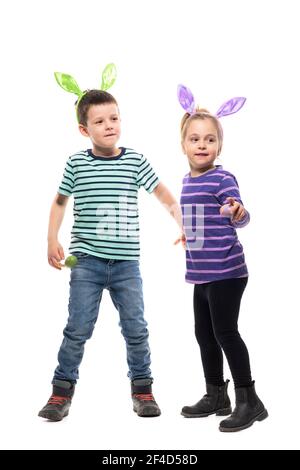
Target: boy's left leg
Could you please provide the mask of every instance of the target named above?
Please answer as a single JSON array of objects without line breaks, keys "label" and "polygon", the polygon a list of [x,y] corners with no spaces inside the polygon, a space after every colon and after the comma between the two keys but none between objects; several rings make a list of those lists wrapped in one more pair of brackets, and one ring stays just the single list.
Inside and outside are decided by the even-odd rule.
[{"label": "boy's left leg", "polygon": [[153,380],[151,376],[150,363],[150,349],[148,341],[149,334],[147,327],[147,323],[144,318],[144,308],[142,282],[139,267],[139,262],[134,260],[130,261],[117,261],[112,265],[111,280],[109,288],[111,298],[120,315],[120,321],[121,331],[126,342],[127,354],[127,362],[129,367],[129,371],[128,375],[131,380],[131,389],[134,411],[140,416],[144,417],[155,416],[159,416],[161,413],[152,393],[152,384]]}]

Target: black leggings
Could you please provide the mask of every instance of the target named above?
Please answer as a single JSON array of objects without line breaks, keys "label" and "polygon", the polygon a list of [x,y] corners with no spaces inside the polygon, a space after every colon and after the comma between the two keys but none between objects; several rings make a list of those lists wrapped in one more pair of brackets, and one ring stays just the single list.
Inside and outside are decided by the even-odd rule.
[{"label": "black leggings", "polygon": [[248,352],[247,348],[238,331],[238,319],[241,299],[245,288],[247,284],[247,278],[233,278],[201,284],[195,284],[194,291],[195,333],[200,349],[206,383],[214,385],[221,385],[224,383],[223,370],[223,359],[222,350],[224,351],[229,365],[234,382],[235,387],[243,387],[251,385],[252,381]]}]

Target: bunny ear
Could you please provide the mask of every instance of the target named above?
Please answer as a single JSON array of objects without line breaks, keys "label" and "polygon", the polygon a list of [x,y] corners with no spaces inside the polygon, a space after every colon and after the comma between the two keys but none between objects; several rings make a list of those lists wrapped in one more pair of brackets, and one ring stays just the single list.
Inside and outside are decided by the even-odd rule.
[{"label": "bunny ear", "polygon": [[195,101],[192,92],[188,88],[183,85],[178,85],[177,92],[178,99],[180,104],[187,113],[192,114],[195,110]]},{"label": "bunny ear", "polygon": [[219,119],[220,117],[233,114],[240,110],[243,106],[247,98],[243,97],[235,97],[224,103],[219,109],[216,114],[216,115]]},{"label": "bunny ear", "polygon": [[54,73],[56,80],[60,87],[64,89],[65,91],[73,93],[80,97],[81,97],[83,93],[80,89],[77,83],[73,77],[67,74],[56,72]]},{"label": "bunny ear", "polygon": [[116,79],[116,76],[117,74],[115,65],[112,63],[106,66],[102,74],[102,80],[101,87],[100,89],[104,91],[108,90],[114,83]]}]

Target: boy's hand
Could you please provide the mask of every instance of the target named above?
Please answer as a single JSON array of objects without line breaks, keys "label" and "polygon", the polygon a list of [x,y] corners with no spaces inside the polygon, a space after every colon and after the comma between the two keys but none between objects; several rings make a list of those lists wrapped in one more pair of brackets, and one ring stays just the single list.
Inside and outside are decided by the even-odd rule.
[{"label": "boy's hand", "polygon": [[58,241],[54,241],[56,242],[49,242],[48,245],[48,263],[53,267],[56,269],[60,270],[64,266],[59,262],[65,258],[63,248]]},{"label": "boy's hand", "polygon": [[176,242],[175,240],[174,245],[178,245],[176,244],[181,243],[184,248],[186,247],[186,237],[184,233],[183,232],[177,240],[176,238]]},{"label": "boy's hand", "polygon": [[220,214],[226,216],[228,216],[227,211],[229,210],[231,218],[231,220],[235,222],[240,221],[244,218],[246,214],[246,210],[244,209],[243,205],[238,202],[232,197],[228,197],[226,200],[227,207],[222,206],[220,209]]}]

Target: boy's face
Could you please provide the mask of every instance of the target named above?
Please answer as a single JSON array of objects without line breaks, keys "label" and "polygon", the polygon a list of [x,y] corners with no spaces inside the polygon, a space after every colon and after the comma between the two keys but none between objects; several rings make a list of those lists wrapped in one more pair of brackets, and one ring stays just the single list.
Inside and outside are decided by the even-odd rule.
[{"label": "boy's face", "polygon": [[210,119],[196,119],[191,121],[188,127],[184,141],[182,143],[183,152],[187,155],[191,170],[201,173],[212,167],[215,160],[218,154],[219,143],[216,129],[213,123]]},{"label": "boy's face", "polygon": [[118,107],[115,103],[103,104],[91,105],[88,111],[87,118],[87,126],[79,125],[79,129],[82,134],[90,138],[95,148],[100,149],[114,149],[120,136],[120,119]]}]

